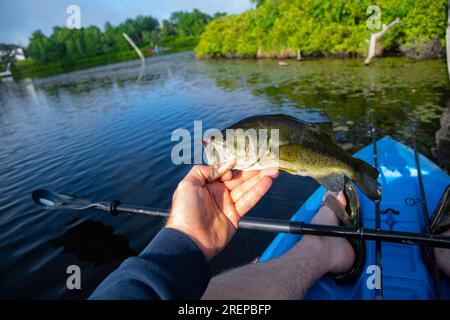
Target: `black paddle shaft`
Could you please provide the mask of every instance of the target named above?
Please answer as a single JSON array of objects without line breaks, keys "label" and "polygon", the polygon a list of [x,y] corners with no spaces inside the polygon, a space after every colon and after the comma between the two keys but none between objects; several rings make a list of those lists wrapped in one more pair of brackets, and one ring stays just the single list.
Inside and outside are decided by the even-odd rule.
[{"label": "black paddle shaft", "polygon": [[[301,222],[295,222],[276,219],[245,217],[239,222],[239,228],[272,232],[294,234],[300,235],[304,234],[320,236],[326,236],[348,238],[363,240],[378,240],[382,241],[416,245],[423,244],[431,247],[450,248],[450,237],[428,234],[380,230],[339,226],[308,224]],[[126,206],[115,201],[109,206],[94,207],[94,209],[111,212],[114,215],[118,213],[125,213],[133,215],[140,215],[156,217],[168,217],[168,211],[142,207]]]}]

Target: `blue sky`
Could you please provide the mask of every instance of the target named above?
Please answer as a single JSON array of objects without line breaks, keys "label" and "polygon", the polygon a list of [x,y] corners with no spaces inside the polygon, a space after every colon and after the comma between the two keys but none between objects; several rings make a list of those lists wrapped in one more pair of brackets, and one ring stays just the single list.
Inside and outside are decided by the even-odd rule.
[{"label": "blue sky", "polygon": [[239,13],[250,8],[250,0],[127,0],[9,0],[0,0],[0,43],[12,43],[24,45],[28,45],[28,38],[34,30],[40,29],[48,36],[54,25],[64,26],[67,18],[66,8],[73,3],[81,8],[81,21],[82,27],[93,25],[102,27],[107,20],[115,25],[130,17],[134,17],[140,14],[145,15],[151,15],[161,20],[169,17],[171,12],[178,10],[191,10],[195,8],[210,14],[220,11],[232,14]]}]

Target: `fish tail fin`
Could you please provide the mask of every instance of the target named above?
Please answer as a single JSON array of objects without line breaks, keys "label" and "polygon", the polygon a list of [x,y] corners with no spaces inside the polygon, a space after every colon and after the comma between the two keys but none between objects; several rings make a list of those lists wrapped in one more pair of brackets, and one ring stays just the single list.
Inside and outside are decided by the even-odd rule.
[{"label": "fish tail fin", "polygon": [[375,168],[367,163],[357,158],[353,158],[355,165],[355,173],[353,179],[352,179],[355,183],[358,188],[369,198],[373,201],[381,199],[381,191],[377,179],[379,175],[379,171]]}]

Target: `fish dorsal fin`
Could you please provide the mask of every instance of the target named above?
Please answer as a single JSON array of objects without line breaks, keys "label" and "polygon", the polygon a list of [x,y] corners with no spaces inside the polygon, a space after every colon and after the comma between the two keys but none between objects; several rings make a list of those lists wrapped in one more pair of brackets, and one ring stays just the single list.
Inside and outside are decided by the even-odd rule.
[{"label": "fish dorsal fin", "polygon": [[317,123],[313,123],[313,125],[318,126],[321,130],[329,135],[333,141],[335,141],[335,137],[333,129],[333,125],[332,122],[319,122]]},{"label": "fish dorsal fin", "polygon": [[329,121],[312,123],[308,122],[305,121],[289,115],[281,114],[276,114],[274,116],[288,120],[300,123],[303,125],[308,126],[317,130],[321,133],[325,133],[334,141],[335,141],[335,137],[333,129],[333,123]]},{"label": "fish dorsal fin", "polygon": [[332,191],[333,192],[338,192],[343,191],[345,182],[344,175],[340,173],[336,174],[330,174],[330,175],[318,178],[319,177],[312,177],[317,181],[324,187],[328,190]]}]

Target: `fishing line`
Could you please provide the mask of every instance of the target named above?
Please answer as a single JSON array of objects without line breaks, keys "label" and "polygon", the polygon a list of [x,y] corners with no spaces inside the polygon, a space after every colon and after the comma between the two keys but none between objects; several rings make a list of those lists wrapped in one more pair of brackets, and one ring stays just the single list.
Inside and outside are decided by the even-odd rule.
[{"label": "fishing line", "polygon": [[[409,124],[411,135],[411,141],[413,148],[419,188],[420,196],[420,200],[422,208],[423,218],[425,233],[431,234],[430,225],[429,213],[426,198],[423,181],[422,173],[420,163],[420,158],[417,149],[416,140],[417,118],[414,114],[412,109],[410,105],[406,101],[406,95],[403,89],[403,103],[409,112],[408,112],[412,117],[409,122]],[[430,249],[430,247],[426,245],[422,245],[422,250],[423,248],[425,254],[431,263],[431,275],[433,282],[433,286],[436,300],[441,300],[442,298],[439,275],[439,271],[436,263],[434,255]]]},{"label": "fishing line", "polygon": [[[374,167],[379,171],[378,160],[378,154],[376,136],[375,128],[374,123],[374,114],[372,104],[371,96],[372,92],[369,92],[368,101],[370,116],[371,128],[370,128],[372,140],[373,150],[373,155]],[[380,279],[381,281],[380,288],[375,288],[375,294],[376,300],[383,300],[383,287],[382,282],[383,284],[382,259],[382,246],[380,241],[376,241],[375,246],[375,250],[376,264],[380,269],[381,275]],[[380,200],[375,200],[375,227],[377,231],[381,231],[380,204]]]}]

